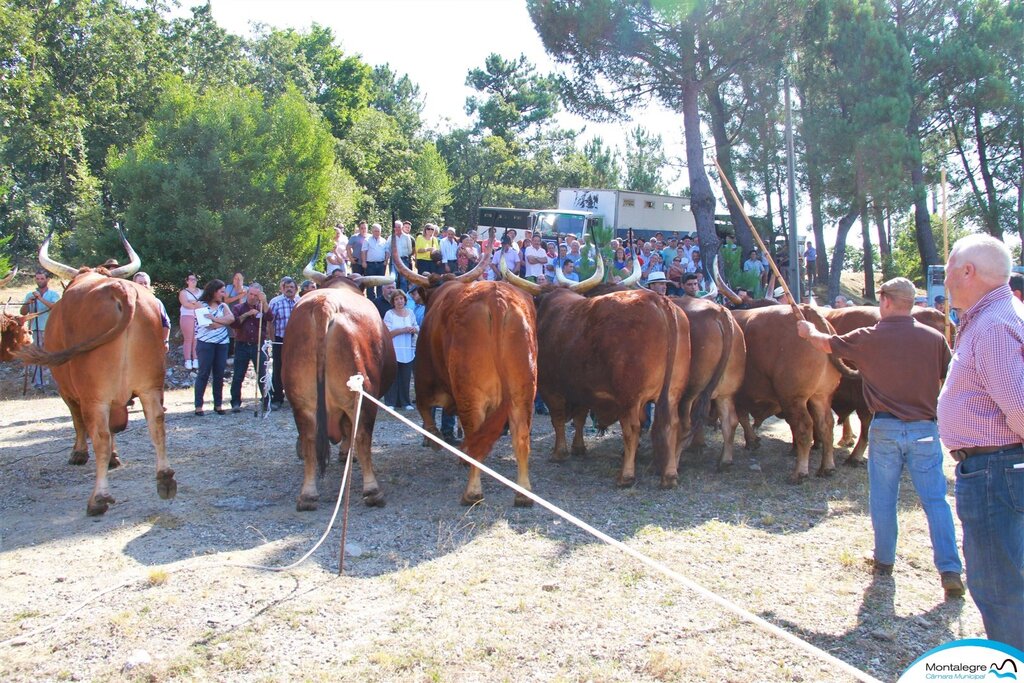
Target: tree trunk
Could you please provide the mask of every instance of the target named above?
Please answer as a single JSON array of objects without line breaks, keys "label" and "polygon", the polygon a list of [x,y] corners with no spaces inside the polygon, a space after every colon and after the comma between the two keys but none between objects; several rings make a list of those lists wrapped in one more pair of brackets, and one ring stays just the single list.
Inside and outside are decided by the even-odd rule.
[{"label": "tree trunk", "polygon": [[700,131],[700,117],[698,105],[699,87],[695,78],[683,84],[682,95],[685,143],[690,187],[690,207],[694,216],[701,247],[702,263],[709,264],[717,257],[720,243],[714,227],[714,215],[715,199],[704,167],[703,144]]},{"label": "tree trunk", "polygon": [[990,167],[988,156],[987,142],[984,135],[980,113],[977,107],[973,109],[977,155],[979,163],[979,169],[983,179],[987,201],[988,210],[985,217],[986,228],[991,235],[997,239],[1002,240],[1003,233],[999,218],[999,202]]},{"label": "tree trunk", "polygon": [[824,236],[824,230],[821,203],[821,183],[816,164],[812,163],[809,153],[807,157],[808,183],[812,227],[818,256],[816,261],[817,267],[817,282],[827,282],[829,278],[829,266]]},{"label": "tree trunk", "polygon": [[882,271],[883,282],[895,277],[891,252],[891,247],[886,232],[886,226],[882,207],[876,202],[874,209],[874,218],[877,230],[881,262],[880,266]]},{"label": "tree trunk", "polygon": [[865,279],[864,296],[869,299],[876,300],[875,291],[874,274],[873,253],[870,232],[870,223],[866,200],[862,200],[860,215],[862,229],[863,247],[863,270]]},{"label": "tree trunk", "polygon": [[924,180],[924,172],[920,144],[920,121],[918,112],[913,110],[908,125],[908,136],[913,146],[913,155],[911,163],[911,177],[915,211],[914,220],[916,239],[922,264],[922,278],[927,279],[927,270],[929,265],[939,265],[939,261],[935,242],[930,223],[930,216],[927,204],[927,187]]},{"label": "tree trunk", "polygon": [[[728,116],[725,103],[721,96],[717,84],[712,82],[705,90],[709,105],[711,125],[716,151],[716,157],[719,165],[726,176],[735,186],[737,182],[731,163],[731,145],[726,128]],[[742,253],[747,254],[756,244],[739,207],[733,199],[731,194],[722,182],[722,193],[725,198],[731,221],[737,241],[742,249]]]},{"label": "tree trunk", "polygon": [[830,268],[830,276],[828,282],[828,301],[833,302],[840,292],[840,277],[845,256],[846,241],[848,233],[859,214],[859,208],[855,205],[840,220],[837,226],[837,233],[835,247]]}]

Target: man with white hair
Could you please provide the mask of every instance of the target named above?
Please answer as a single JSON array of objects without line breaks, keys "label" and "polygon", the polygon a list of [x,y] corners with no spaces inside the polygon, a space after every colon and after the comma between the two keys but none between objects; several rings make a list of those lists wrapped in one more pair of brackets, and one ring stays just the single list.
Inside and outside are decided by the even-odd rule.
[{"label": "man with white hair", "polygon": [[1024,431],[1024,304],[1014,298],[1008,285],[1012,257],[1004,244],[989,235],[971,235],[955,242],[944,272],[952,306],[960,311],[958,336],[948,375],[938,400],[938,421],[941,438],[957,462],[955,490],[957,512],[962,524],[968,588],[981,614],[988,638],[1024,650]]},{"label": "man with white hair", "polygon": [[850,305],[847,298],[843,295],[840,294],[835,297],[834,302],[834,309],[840,309],[848,307]]},{"label": "man with white hair", "polygon": [[907,278],[894,278],[883,284],[880,290],[880,321],[872,327],[858,329],[841,336],[822,334],[808,321],[798,321],[798,333],[819,350],[855,362],[862,376],[864,399],[874,415],[870,425],[871,456],[868,461],[869,508],[874,534],[874,574],[891,575],[895,564],[898,529],[897,517],[900,482],[904,468],[908,471],[927,519],[933,551],[933,559],[947,598],[960,598],[964,592],[952,514],[946,501],[947,483],[942,471],[942,455],[936,422],[937,395],[950,358],[950,351],[941,333],[916,321],[911,315],[916,289]]}]

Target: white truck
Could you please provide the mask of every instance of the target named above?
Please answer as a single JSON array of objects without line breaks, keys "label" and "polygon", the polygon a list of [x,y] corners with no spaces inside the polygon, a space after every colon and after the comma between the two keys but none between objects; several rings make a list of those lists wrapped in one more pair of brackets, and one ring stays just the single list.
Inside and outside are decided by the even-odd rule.
[{"label": "white truck", "polygon": [[621,190],[582,188],[558,188],[557,208],[564,211],[587,212],[601,218],[601,224],[606,227],[612,227],[616,236],[623,237],[631,227],[636,237],[649,237],[660,231],[667,236],[696,232],[695,218],[691,212],[689,198]]}]

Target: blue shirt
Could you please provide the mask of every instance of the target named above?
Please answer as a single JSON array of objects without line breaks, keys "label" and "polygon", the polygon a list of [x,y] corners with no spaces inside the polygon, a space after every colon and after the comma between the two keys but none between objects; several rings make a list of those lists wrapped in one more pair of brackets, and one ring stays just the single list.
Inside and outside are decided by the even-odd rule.
[{"label": "blue shirt", "polygon": [[[28,314],[44,311],[30,325],[30,329],[42,331],[45,330],[50,310],[43,304],[35,301],[34,295],[36,290],[25,295],[24,303],[28,305]],[[48,287],[45,293],[41,297],[51,304],[56,304],[60,298],[60,294],[53,289]]]}]

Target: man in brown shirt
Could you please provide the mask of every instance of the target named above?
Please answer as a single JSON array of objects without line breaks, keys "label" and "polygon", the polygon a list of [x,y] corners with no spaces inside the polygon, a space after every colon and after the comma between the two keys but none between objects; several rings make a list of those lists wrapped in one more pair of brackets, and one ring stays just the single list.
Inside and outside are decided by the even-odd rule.
[{"label": "man in brown shirt", "polygon": [[951,356],[949,347],[940,333],[915,321],[911,315],[916,289],[906,278],[895,278],[881,285],[880,320],[874,327],[857,329],[843,336],[821,334],[807,321],[798,321],[798,333],[820,350],[855,362],[862,376],[865,401],[874,414],[869,431],[869,506],[875,538],[874,565],[876,575],[890,575],[893,569],[898,530],[897,509],[900,481],[904,467],[909,471],[928,521],[934,558],[947,598],[963,596],[962,565],[957,548],[951,509],[946,501],[947,485],[942,468],[942,454],[936,420],[938,394]]},{"label": "man in brown shirt", "polygon": [[273,315],[269,308],[262,286],[254,282],[248,287],[246,299],[232,307],[234,318],[232,325],[236,332],[236,342],[231,389],[231,402],[232,412],[240,412],[242,400],[241,392],[242,385],[250,363],[252,363],[256,372],[257,383],[262,400],[265,404],[267,400],[263,379],[266,371],[267,354],[260,348],[267,338],[273,339]]}]

